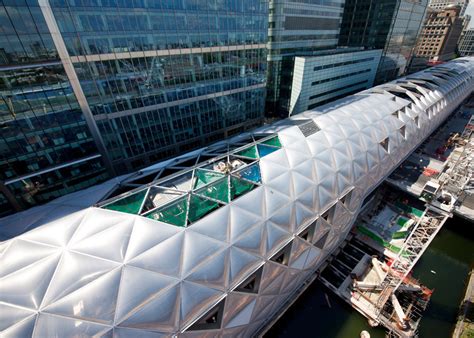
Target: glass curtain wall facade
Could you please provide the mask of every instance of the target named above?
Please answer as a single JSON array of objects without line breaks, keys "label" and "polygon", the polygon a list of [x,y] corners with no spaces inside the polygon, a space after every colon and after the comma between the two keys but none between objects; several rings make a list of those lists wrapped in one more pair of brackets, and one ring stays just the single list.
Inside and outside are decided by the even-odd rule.
[{"label": "glass curtain wall facade", "polygon": [[268,117],[286,117],[289,111],[294,63],[295,56],[311,55],[318,51],[332,49],[337,46],[344,5],[345,0],[270,0],[268,38],[268,67],[266,112]]},{"label": "glass curtain wall facade", "polygon": [[38,3],[17,1],[3,1],[0,5],[0,217],[50,200],[65,194],[93,185],[106,179],[108,175],[67,76],[61,62]]},{"label": "glass curtain wall facade", "polygon": [[339,42],[339,46],[354,46],[370,48],[383,49],[383,55],[377,73],[375,83],[382,83],[390,81],[404,74],[408,63],[411,57],[427,6],[427,0],[346,0]]},{"label": "glass curtain wall facade", "polygon": [[263,122],[266,90],[266,45],[268,30],[268,2],[263,0],[30,0],[5,0],[0,5],[0,100],[2,107],[0,114],[0,209],[7,213],[41,203],[115,175],[135,170],[160,160],[258,126]]},{"label": "glass curtain wall facade", "polygon": [[264,114],[268,4],[265,0],[168,0],[164,1],[144,0],[50,0],[51,9],[83,92],[98,127],[112,164],[118,173],[134,170],[154,162],[255,127],[262,123]]}]

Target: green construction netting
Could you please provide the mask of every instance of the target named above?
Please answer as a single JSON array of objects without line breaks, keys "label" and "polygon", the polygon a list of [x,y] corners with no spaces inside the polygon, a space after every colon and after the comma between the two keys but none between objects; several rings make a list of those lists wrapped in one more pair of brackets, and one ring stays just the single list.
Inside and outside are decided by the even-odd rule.
[{"label": "green construction netting", "polygon": [[382,238],[370,230],[365,227],[361,225],[359,225],[356,227],[359,232],[365,235],[381,245],[392,251],[396,253],[400,253],[401,248],[398,247],[386,241]]},{"label": "green construction netting", "polygon": [[251,147],[246,148],[236,153],[236,155],[238,155],[254,159],[258,159],[258,155],[257,150],[255,146],[251,146]]},{"label": "green construction netting", "polygon": [[358,225],[357,228],[358,231],[363,234],[367,236],[376,242],[382,245],[384,245],[384,241],[385,242],[381,237],[365,227],[361,225]]},{"label": "green construction netting", "polygon": [[195,191],[198,194],[218,200],[227,203],[229,202],[229,193],[228,178],[214,182],[205,187]]},{"label": "green construction netting", "polygon": [[219,208],[219,203],[205,199],[193,194],[192,194],[190,198],[189,210],[188,217],[188,222],[192,223],[200,219],[215,209]]},{"label": "green construction netting", "polygon": [[147,193],[147,189],[138,192],[124,198],[118,200],[110,204],[104,206],[103,208],[123,212],[133,214],[138,214],[143,201]]},{"label": "green construction netting", "polygon": [[406,225],[409,221],[409,219],[404,217],[400,217],[402,216],[398,217],[397,221],[396,223],[402,227]]},{"label": "green construction netting", "polygon": [[421,217],[423,213],[423,211],[405,204],[400,202],[395,202],[395,205],[406,213],[414,215],[418,217]]},{"label": "green construction netting", "polygon": [[186,226],[187,197],[182,197],[176,201],[157,210],[145,216],[149,218],[167,223],[182,227]]},{"label": "green construction netting", "polygon": [[194,175],[194,189],[196,189],[202,187],[219,179],[224,177],[225,175],[221,173],[196,169]]},{"label": "green construction netting", "polygon": [[398,232],[394,232],[392,236],[392,239],[401,239],[406,238],[409,234],[409,232],[407,231],[396,231]]},{"label": "green construction netting", "polygon": [[265,144],[278,147],[281,148],[282,146],[278,137],[279,136],[276,136],[272,138],[261,143]]},{"label": "green construction netting", "polygon": [[254,184],[241,180],[235,177],[231,176],[230,181],[230,192],[231,200],[232,200],[252,190],[256,187]]}]

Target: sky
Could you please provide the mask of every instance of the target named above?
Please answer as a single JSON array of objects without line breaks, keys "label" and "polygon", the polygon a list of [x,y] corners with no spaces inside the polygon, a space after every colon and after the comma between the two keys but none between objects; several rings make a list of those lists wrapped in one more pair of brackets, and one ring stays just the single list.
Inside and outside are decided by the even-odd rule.
[{"label": "sky", "polygon": [[470,28],[474,28],[474,1],[470,1],[472,2],[468,5],[466,12],[466,14],[471,15],[471,20],[469,26]]}]

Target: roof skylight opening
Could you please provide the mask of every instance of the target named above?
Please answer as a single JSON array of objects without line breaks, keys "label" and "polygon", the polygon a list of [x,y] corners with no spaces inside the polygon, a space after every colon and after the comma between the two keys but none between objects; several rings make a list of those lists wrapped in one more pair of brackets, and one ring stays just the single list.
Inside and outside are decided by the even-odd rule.
[{"label": "roof skylight opening", "polygon": [[336,204],[334,204],[331,208],[322,214],[321,216],[324,220],[330,224],[334,221],[333,220],[335,213]]},{"label": "roof skylight opening", "polygon": [[[255,137],[249,136],[244,140],[250,140],[251,144],[242,148],[236,152],[228,152],[226,156],[221,155],[210,159],[196,168],[194,164],[198,157],[187,158],[183,162],[178,159],[170,163],[171,167],[186,163],[193,167],[180,170],[172,167],[171,176],[157,181],[154,185],[112,200],[101,207],[108,209],[139,215],[155,220],[181,227],[186,227],[226,204],[258,187],[261,183],[261,175],[259,163],[259,159],[280,149],[281,145],[278,135],[260,135]],[[161,169],[162,174],[169,168]]]},{"label": "roof skylight opening", "polygon": [[133,214],[138,214],[140,211],[143,202],[147,192],[147,189],[143,189],[143,190],[136,192],[122,198],[118,199],[111,203],[104,206],[105,209],[113,210]]},{"label": "roof skylight opening", "polygon": [[388,137],[386,138],[379,143],[384,149],[388,154],[389,150],[389,139]]},{"label": "roof skylight opening", "polygon": [[353,190],[351,190],[347,193],[340,199],[343,204],[347,207],[349,207],[350,206]]},{"label": "roof skylight opening", "polygon": [[313,120],[309,120],[309,121],[303,124],[299,124],[298,127],[304,136],[307,137],[319,131],[320,129],[317,125]]},{"label": "roof skylight opening", "polygon": [[406,132],[406,126],[404,125],[400,127],[399,130],[399,131],[404,139],[408,138],[407,137]]},{"label": "roof skylight opening", "polygon": [[199,319],[195,323],[189,327],[186,331],[191,331],[210,330],[217,329],[221,328],[224,311],[225,299],[221,301]]},{"label": "roof skylight opening", "polygon": [[291,251],[292,243],[293,242],[290,242],[283,248],[278,252],[271,258],[270,259],[271,261],[284,265],[288,265]]},{"label": "roof skylight opening", "polygon": [[259,291],[261,278],[263,270],[263,267],[260,267],[258,270],[253,273],[243,281],[240,285],[236,287],[235,291],[249,293],[257,294]]},{"label": "roof skylight opening", "polygon": [[314,235],[316,225],[316,221],[315,221],[311,224],[298,235],[301,238],[306,241],[311,241]]}]

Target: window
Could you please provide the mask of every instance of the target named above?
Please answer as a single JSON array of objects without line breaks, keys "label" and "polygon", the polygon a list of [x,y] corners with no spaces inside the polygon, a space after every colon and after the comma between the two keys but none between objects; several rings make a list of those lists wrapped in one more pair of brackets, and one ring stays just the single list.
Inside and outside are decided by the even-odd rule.
[{"label": "window", "polygon": [[389,150],[389,138],[386,138],[379,143],[384,149],[388,154]]},{"label": "window", "polygon": [[188,331],[207,330],[218,329],[221,327],[225,303],[225,299],[216,305],[199,319],[191,326],[186,330]]},{"label": "window", "polygon": [[347,193],[340,199],[343,204],[347,207],[349,207],[350,206],[353,190],[351,190]]},{"label": "window", "polygon": [[258,294],[259,290],[263,268],[263,266],[253,273],[238,286],[236,287],[235,291],[249,293]]},{"label": "window", "polygon": [[324,220],[330,224],[333,222],[333,217],[334,219],[336,205],[333,205],[330,209],[323,213],[321,216]]},{"label": "window", "polygon": [[404,124],[403,126],[399,128],[399,132],[400,132],[404,139],[406,139],[406,127]]},{"label": "window", "polygon": [[316,221],[314,221],[314,222],[301,232],[298,236],[304,240],[307,241],[311,241],[314,235],[316,225]]},{"label": "window", "polygon": [[326,242],[329,235],[329,231],[328,231],[318,239],[313,245],[322,250],[324,247]]},{"label": "window", "polygon": [[292,243],[293,242],[290,242],[283,248],[279,251],[271,258],[270,259],[271,261],[284,265],[288,266],[291,251]]}]

